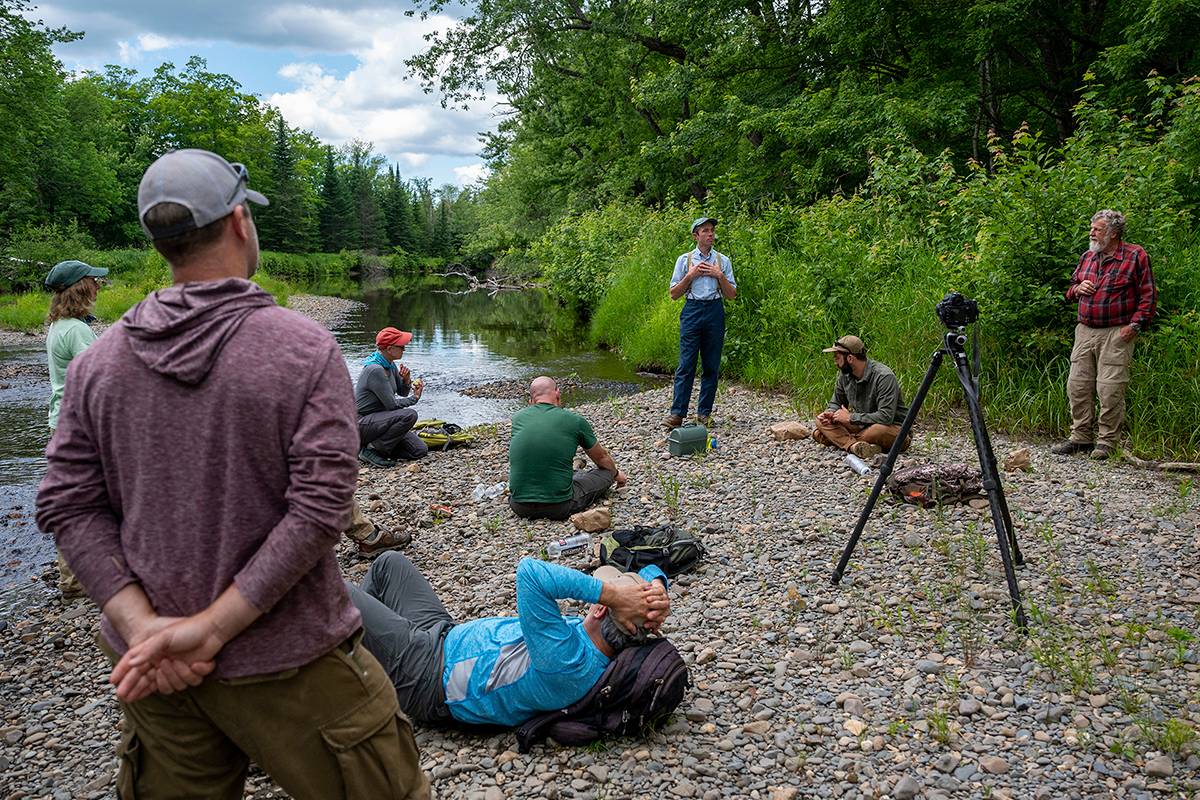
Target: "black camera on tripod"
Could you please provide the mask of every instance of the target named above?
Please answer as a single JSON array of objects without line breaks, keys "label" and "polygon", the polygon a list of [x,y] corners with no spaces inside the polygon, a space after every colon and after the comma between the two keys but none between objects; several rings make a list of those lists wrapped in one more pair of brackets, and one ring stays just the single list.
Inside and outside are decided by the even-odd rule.
[{"label": "black camera on tripod", "polygon": [[979,312],[977,300],[965,298],[960,292],[949,292],[935,307],[936,314],[944,326],[949,329],[962,328],[977,321],[979,317]]}]

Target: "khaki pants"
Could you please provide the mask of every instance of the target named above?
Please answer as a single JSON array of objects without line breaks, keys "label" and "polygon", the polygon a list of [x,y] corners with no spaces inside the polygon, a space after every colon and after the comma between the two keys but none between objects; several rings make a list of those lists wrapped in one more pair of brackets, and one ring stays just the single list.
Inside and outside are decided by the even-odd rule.
[{"label": "khaki pants", "polygon": [[84,591],[82,586],[74,573],[63,558],[61,554],[56,551],[56,565],[59,572],[59,576],[57,584],[59,591],[64,598],[70,598],[84,596]]},{"label": "khaki pants", "polygon": [[375,525],[368,520],[362,512],[357,500],[352,500],[351,516],[350,527],[344,532],[346,537],[355,542],[363,542],[376,530]]},{"label": "khaki pants", "polygon": [[[900,432],[901,425],[889,425],[875,424],[864,427],[853,423],[845,425],[838,423],[829,424],[817,421],[812,436],[814,440],[823,445],[836,447],[848,451],[857,441],[864,441],[878,446],[885,452],[889,450]],[[905,442],[903,449],[906,450],[911,442],[911,436]]]},{"label": "khaki pants", "polygon": [[[1125,393],[1134,346],[1134,341],[1125,342],[1120,335],[1121,326],[1093,328],[1077,323],[1067,388],[1072,417],[1071,441],[1116,448],[1125,410]],[[1097,395],[1099,400],[1098,426],[1095,406]]]},{"label": "khaki pants", "polygon": [[[293,798],[316,800],[423,800],[430,797],[430,785],[422,772],[410,722],[399,709],[394,688],[377,660],[360,643],[361,633],[307,665],[280,673],[229,680],[208,680],[196,687],[170,695],[155,694],[123,707],[125,723],[117,790],[122,800],[165,798],[213,798],[240,800],[250,759],[259,765]],[[117,656],[102,642],[106,654],[115,662]]]}]

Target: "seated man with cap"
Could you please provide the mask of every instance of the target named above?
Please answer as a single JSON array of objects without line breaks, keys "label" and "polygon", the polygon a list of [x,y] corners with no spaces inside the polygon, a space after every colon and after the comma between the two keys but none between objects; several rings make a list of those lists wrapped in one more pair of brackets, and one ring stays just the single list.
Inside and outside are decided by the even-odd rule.
[{"label": "seated man with cap", "polygon": [[[897,437],[908,409],[902,399],[901,387],[892,370],[878,361],[868,360],[865,345],[858,336],[848,335],[838,339],[832,347],[822,350],[833,355],[834,363],[839,371],[833,395],[825,411],[817,416],[812,438],[823,445],[838,447],[866,460],[891,447]],[[904,450],[912,440],[906,438]]]},{"label": "seated man with cap", "polygon": [[[529,558],[519,561],[516,572],[516,617],[490,617],[456,624],[427,580],[403,554],[388,551],[375,560],[361,587],[350,586],[351,599],[363,615],[364,646],[382,662],[393,682],[401,708],[412,718],[423,722],[516,727],[540,713],[565,707],[582,698],[601,677],[616,653],[657,633],[670,610],[666,577],[657,566],[647,566],[638,573],[622,573],[611,565],[598,568],[592,576],[563,566]],[[557,601],[567,599],[592,603],[584,617],[561,615]]]},{"label": "seated man with cap", "polygon": [[359,460],[372,466],[391,467],[401,460],[417,460],[428,454],[428,447],[412,429],[417,420],[417,412],[410,407],[417,403],[424,391],[421,381],[413,382],[408,368],[399,362],[413,334],[387,326],[376,335],[377,351],[364,361],[364,367],[357,380],[355,392],[360,440]]}]

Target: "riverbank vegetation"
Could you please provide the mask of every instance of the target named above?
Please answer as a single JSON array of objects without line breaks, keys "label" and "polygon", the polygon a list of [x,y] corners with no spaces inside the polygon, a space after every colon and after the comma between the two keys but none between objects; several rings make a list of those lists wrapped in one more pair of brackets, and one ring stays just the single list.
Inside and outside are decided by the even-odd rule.
[{"label": "riverbank vegetation", "polygon": [[[951,288],[979,298],[987,414],[998,429],[1060,435],[1069,423],[1064,388],[1074,312],[1062,293],[1087,239],[1088,218],[1102,206],[1128,214],[1127,238],[1148,248],[1160,289],[1159,319],[1139,343],[1128,401],[1128,427],[1135,452],[1194,456],[1200,449],[1195,419],[1200,413],[1200,284],[1195,267],[1200,251],[1200,116],[1196,4],[1159,0],[1056,4],[1019,2],[916,3],[911,0],[689,4],[676,0],[582,5],[551,0],[496,0],[470,4],[472,13],[409,63],[452,101],[475,96],[493,79],[514,107],[490,142],[492,174],[482,191],[474,247],[499,251],[516,270],[535,264],[554,291],[589,317],[596,342],[616,347],[639,365],[672,368],[676,362],[678,306],[667,299],[666,286],[675,257],[690,246],[687,223],[702,212],[719,217],[717,248],[733,257],[740,295],[729,307],[725,371],[756,384],[790,388],[805,414],[825,403],[833,375],[820,349],[841,333],[857,332],[914,392],[942,335],[932,305]],[[960,399],[956,380],[939,380],[927,412],[937,416]]]}]

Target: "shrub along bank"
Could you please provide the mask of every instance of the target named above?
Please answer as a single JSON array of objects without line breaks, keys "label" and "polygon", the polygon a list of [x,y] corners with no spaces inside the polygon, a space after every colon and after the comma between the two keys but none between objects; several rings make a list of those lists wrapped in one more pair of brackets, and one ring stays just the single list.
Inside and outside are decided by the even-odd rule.
[{"label": "shrub along bank", "polygon": [[[979,301],[984,398],[989,425],[998,430],[1063,436],[1070,423],[1064,388],[1076,310],[1062,295],[1087,239],[1089,217],[1102,207],[1117,208],[1128,216],[1127,239],[1148,249],[1159,290],[1158,319],[1138,343],[1127,401],[1127,427],[1135,453],[1152,456],[1195,457],[1200,451],[1200,232],[1200,89],[1194,82],[1177,91],[1150,80],[1156,112],[1146,119],[1095,106],[1089,92],[1077,108],[1078,132],[1061,148],[1049,149],[1024,130],[1010,142],[993,142],[993,170],[957,169],[948,153],[931,159],[902,144],[872,159],[870,179],[860,192],[802,207],[782,204],[752,213],[717,205],[702,210],[721,218],[716,247],[732,258],[740,293],[729,305],[723,371],[755,385],[790,387],[801,413],[813,413],[826,402],[835,375],[823,348],[844,332],[862,335],[874,357],[894,367],[911,399],[942,336],[933,306],[947,291],[957,290]],[[677,362],[678,303],[671,303],[666,290],[676,256],[692,245],[686,232],[699,207],[654,211],[618,203],[562,221],[532,248],[554,291],[589,314],[594,341],[617,348],[637,365],[672,369]],[[962,403],[957,381],[948,373],[937,380],[922,414],[926,420]],[[728,186],[721,197],[737,196]]]}]

